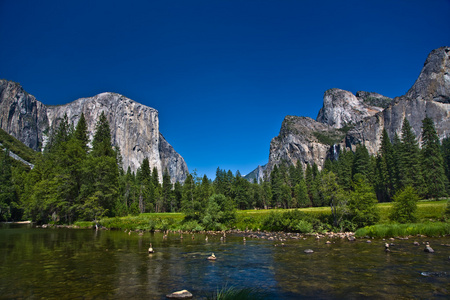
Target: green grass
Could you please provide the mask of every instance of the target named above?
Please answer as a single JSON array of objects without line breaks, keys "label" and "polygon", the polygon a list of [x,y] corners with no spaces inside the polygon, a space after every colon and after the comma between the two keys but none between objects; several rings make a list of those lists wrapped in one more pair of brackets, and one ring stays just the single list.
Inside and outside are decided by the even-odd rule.
[{"label": "green grass", "polygon": [[89,221],[76,221],[73,225],[79,228],[86,229],[93,228],[93,227],[95,224],[95,222]]},{"label": "green grass", "polygon": [[[388,218],[394,203],[380,203],[376,206],[379,208],[381,217],[378,224],[364,229],[367,231],[358,230],[358,235],[363,236],[367,235],[376,237],[397,236],[403,236],[419,234],[434,236],[449,234],[449,223],[443,222],[439,222],[444,220],[443,216],[447,205],[447,200],[441,200],[437,201],[419,201],[417,211],[418,224],[396,225]],[[144,230],[152,231],[157,230],[202,230],[202,227],[195,223],[183,223],[184,217],[184,213],[144,213],[137,216],[132,216],[109,218],[105,218],[99,221],[102,226],[113,229]],[[270,210],[241,210],[237,211],[236,221],[232,228],[243,230],[264,230],[264,225],[271,213],[286,213],[295,209],[272,209]],[[307,215],[307,221],[314,225],[316,230],[321,227],[320,221],[325,223],[331,212],[329,207],[312,207],[297,209]],[[92,222],[85,222],[87,227],[92,226]],[[323,230],[328,230],[324,223]],[[78,221],[75,225],[81,226]]]},{"label": "green grass", "polygon": [[[447,204],[447,200],[432,201],[425,200],[417,202],[417,210],[416,214],[417,218],[420,222],[434,221],[441,220]],[[379,224],[386,224],[393,223],[389,219],[389,215],[393,205],[392,201],[388,203],[379,203],[377,206],[380,212],[380,219]]]},{"label": "green grass", "polygon": [[184,214],[180,213],[146,213],[136,216],[129,216],[123,217],[107,218],[101,219],[99,223],[103,226],[107,228],[113,229],[144,230],[154,231],[155,230],[177,230],[180,226],[181,222],[184,218]]},{"label": "green grass", "polygon": [[358,237],[362,237],[366,236],[382,238],[385,237],[389,237],[423,235],[431,237],[435,237],[442,236],[450,234],[450,223],[444,222],[436,222],[434,223],[421,223],[399,224],[379,224],[358,229],[355,234]]}]

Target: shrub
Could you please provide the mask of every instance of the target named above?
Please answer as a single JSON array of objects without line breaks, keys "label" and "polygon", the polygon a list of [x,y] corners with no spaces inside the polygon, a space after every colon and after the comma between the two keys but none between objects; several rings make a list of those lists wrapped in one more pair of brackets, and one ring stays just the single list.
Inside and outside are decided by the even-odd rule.
[{"label": "shrub", "polygon": [[296,225],[293,226],[293,229],[298,232],[303,233],[308,233],[312,232],[313,228],[313,225],[307,221],[303,220],[299,220]]},{"label": "shrub", "polygon": [[417,193],[413,187],[409,186],[400,191],[393,197],[394,203],[393,210],[389,217],[393,221],[397,221],[395,222],[402,223],[415,222],[417,218],[416,215],[417,208],[417,204],[419,197]]}]

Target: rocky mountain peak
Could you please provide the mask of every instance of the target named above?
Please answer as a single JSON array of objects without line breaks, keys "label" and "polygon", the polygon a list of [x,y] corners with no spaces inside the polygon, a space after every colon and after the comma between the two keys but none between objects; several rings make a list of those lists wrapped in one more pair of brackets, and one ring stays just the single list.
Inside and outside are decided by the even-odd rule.
[{"label": "rocky mountain peak", "polygon": [[159,118],[157,110],[134,101],[120,94],[108,92],[85,98],[81,98],[65,105],[51,106],[46,106],[24,91],[19,85],[3,80],[0,84],[0,124],[1,128],[38,152],[46,142],[51,128],[56,128],[66,113],[70,124],[76,125],[83,112],[87,123],[90,139],[92,140],[97,121],[102,112],[104,112],[110,125],[113,146],[119,146],[123,159],[123,166],[126,171],[129,166],[132,171],[137,170],[145,157],[149,158],[150,167],[158,170],[159,179],[162,180],[163,171],[167,169],[173,182],[179,181],[183,182],[188,172],[187,166],[184,160],[163,137],[159,130]]},{"label": "rocky mountain peak", "polygon": [[338,150],[344,148],[355,150],[357,144],[365,144],[370,154],[376,154],[380,148],[382,132],[385,128],[392,140],[395,134],[400,135],[403,121],[406,117],[420,143],[422,120],[426,117],[430,117],[434,122],[437,133],[441,140],[450,135],[450,47],[441,47],[430,53],[418,78],[406,95],[392,99],[376,93],[359,91],[354,95],[350,92],[339,89],[332,89],[325,91],[323,99],[323,105],[315,121],[309,118],[287,116],[283,122],[279,135],[271,140],[270,148],[269,161],[265,168],[266,173],[270,174],[274,165],[279,164],[284,161],[290,164],[295,164],[299,160],[305,165],[315,163],[320,169],[327,158],[337,158]]},{"label": "rocky mountain peak", "polygon": [[354,124],[362,120],[379,112],[389,103],[391,99],[376,93],[363,92],[359,92],[356,96],[348,91],[335,88],[325,91],[323,99],[323,106],[320,110],[316,119],[318,122],[327,124],[335,128],[342,128],[348,125]]},{"label": "rocky mountain peak", "polygon": [[421,72],[417,80],[405,96],[407,99],[418,99],[428,101],[432,100],[437,102],[446,103],[450,103],[450,47],[442,47],[432,51],[428,56],[425,62]]}]

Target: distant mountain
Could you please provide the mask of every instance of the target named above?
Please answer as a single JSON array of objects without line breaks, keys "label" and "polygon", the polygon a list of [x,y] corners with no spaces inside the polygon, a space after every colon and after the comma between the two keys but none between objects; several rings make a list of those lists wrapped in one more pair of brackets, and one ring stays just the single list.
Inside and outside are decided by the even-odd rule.
[{"label": "distant mountain", "polygon": [[95,126],[100,114],[104,111],[110,124],[112,140],[113,145],[120,148],[123,159],[124,170],[130,167],[132,171],[136,171],[146,156],[149,160],[151,168],[156,167],[161,181],[163,171],[167,169],[173,182],[178,181],[184,182],[188,172],[187,166],[184,160],[165,139],[159,130],[159,119],[157,110],[138,103],[124,96],[113,93],[104,93],[88,98],[82,98],[67,104],[55,106],[46,106],[24,90],[18,83],[0,79],[0,127],[35,151],[40,151],[47,142],[51,129],[57,127],[66,113],[70,123],[76,126],[82,112],[85,116],[91,141],[95,130]]},{"label": "distant mountain", "polygon": [[360,91],[354,95],[350,92],[338,89],[327,90],[324,95],[323,104],[315,121],[310,118],[293,116],[285,117],[278,136],[272,139],[270,146],[269,160],[262,171],[260,166],[252,174],[270,173],[274,166],[284,161],[290,164],[296,164],[299,159],[304,166],[315,163],[321,169],[327,158],[333,159],[337,158],[339,151],[344,148],[354,150],[357,144],[364,144],[372,155],[376,154],[380,147],[383,128],[387,130],[392,140],[396,133],[400,136],[403,119],[407,118],[420,142],[422,121],[427,116],[433,119],[438,134],[441,140],[450,134],[450,47],[442,47],[432,51],[429,55],[419,76],[415,83],[407,93],[403,96],[392,99],[379,94]]}]

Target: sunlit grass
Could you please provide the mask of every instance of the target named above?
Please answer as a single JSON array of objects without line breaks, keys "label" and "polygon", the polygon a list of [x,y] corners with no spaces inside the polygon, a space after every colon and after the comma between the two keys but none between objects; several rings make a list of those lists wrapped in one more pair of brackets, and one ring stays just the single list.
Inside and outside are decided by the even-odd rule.
[{"label": "sunlit grass", "polygon": [[434,223],[420,223],[398,224],[379,224],[358,229],[355,234],[356,236],[361,237],[367,236],[372,237],[377,237],[381,238],[386,237],[406,236],[423,235],[431,237],[435,237],[442,236],[450,234],[450,223],[442,222],[436,222]]},{"label": "sunlit grass", "polygon": [[[132,216],[109,218],[105,218],[100,221],[101,226],[113,229],[142,230],[154,231],[155,230],[178,230],[182,229],[191,230],[201,230],[196,227],[189,229],[183,223],[184,217],[184,213],[143,213],[136,216]],[[272,212],[285,213],[295,209],[273,209],[265,210],[261,209],[255,210],[237,210],[236,222],[228,229],[253,230],[264,230],[263,222]],[[438,201],[419,201],[417,205],[417,217],[420,223],[425,223],[438,222],[443,220],[443,215],[447,204],[447,200],[440,200]],[[330,207],[327,206],[323,207],[315,207],[303,208],[297,209],[312,218],[324,221],[331,213]],[[381,225],[393,225],[389,215],[393,207],[393,203],[379,203],[377,206],[380,212],[380,220],[376,226]],[[430,230],[432,235],[441,234],[445,234],[445,225],[443,230],[438,228],[428,225],[424,227],[415,227],[416,234],[422,234],[427,235],[425,231]],[[408,230],[405,231],[396,225],[391,227],[382,228],[376,229],[383,233],[377,235],[387,234],[391,236],[396,234],[405,235],[400,232],[408,233]],[[77,222],[75,225],[85,228],[92,226],[92,222]]]}]

